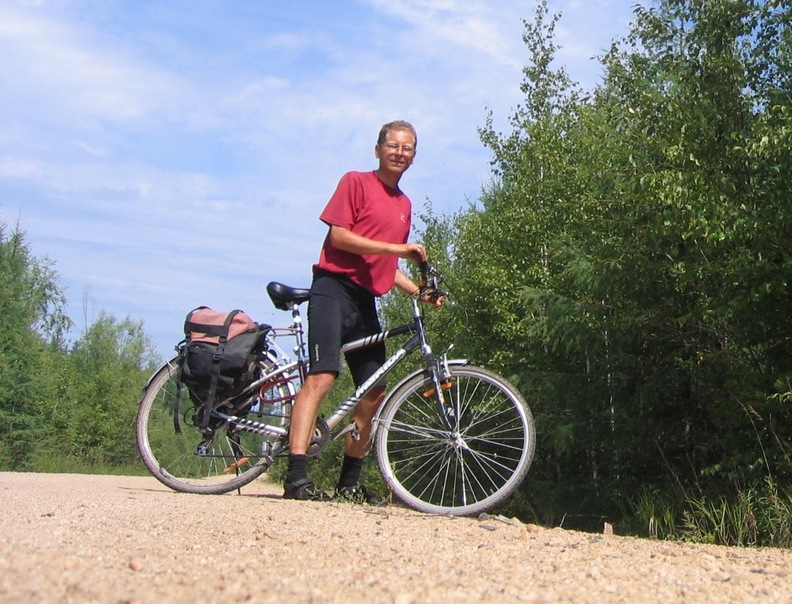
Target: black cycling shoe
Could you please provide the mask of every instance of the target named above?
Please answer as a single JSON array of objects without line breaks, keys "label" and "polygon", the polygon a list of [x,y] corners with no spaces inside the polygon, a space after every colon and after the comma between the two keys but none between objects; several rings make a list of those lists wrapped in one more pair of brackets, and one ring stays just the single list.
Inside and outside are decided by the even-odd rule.
[{"label": "black cycling shoe", "polygon": [[310,479],[306,478],[293,483],[288,482],[284,483],[284,493],[283,498],[304,501],[331,501],[332,497],[328,494],[318,489]]},{"label": "black cycling shoe", "polygon": [[374,506],[382,506],[386,505],[385,500],[381,497],[374,493],[370,493],[362,484],[350,487],[340,487],[336,489],[333,497],[333,501],[360,504],[366,504]]}]

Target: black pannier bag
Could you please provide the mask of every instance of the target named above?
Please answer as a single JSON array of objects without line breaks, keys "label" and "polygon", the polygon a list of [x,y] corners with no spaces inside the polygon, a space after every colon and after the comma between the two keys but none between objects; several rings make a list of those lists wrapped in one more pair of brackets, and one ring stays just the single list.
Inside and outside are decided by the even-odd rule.
[{"label": "black pannier bag", "polygon": [[266,336],[271,327],[264,324],[258,324],[242,311],[219,312],[206,307],[199,307],[188,313],[184,326],[185,338],[181,353],[181,381],[187,386],[191,398],[198,408],[201,428],[207,428],[212,411],[221,403],[239,394],[257,378],[258,358],[265,346]]}]

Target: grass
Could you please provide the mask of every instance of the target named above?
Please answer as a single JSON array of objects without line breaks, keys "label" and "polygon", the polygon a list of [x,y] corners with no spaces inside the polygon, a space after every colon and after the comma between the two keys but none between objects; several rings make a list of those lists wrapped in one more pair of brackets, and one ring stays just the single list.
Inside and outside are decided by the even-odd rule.
[{"label": "grass", "polygon": [[653,538],[679,540],[730,546],[766,546],[784,548],[792,547],[792,494],[789,490],[781,491],[773,480],[767,479],[764,484],[736,491],[733,496],[686,498],[682,501],[673,501],[656,493],[644,493],[633,506],[634,517],[641,528],[639,532]]}]

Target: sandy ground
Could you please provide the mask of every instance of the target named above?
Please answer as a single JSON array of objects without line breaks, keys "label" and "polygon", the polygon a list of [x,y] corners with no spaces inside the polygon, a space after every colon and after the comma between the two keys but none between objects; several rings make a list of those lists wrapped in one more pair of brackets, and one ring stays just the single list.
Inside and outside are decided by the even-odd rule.
[{"label": "sandy ground", "polygon": [[743,549],[685,544],[535,527],[497,517],[484,519],[430,516],[394,505],[382,508],[335,503],[309,503],[281,500],[279,488],[261,479],[238,495],[200,496],[174,493],[150,477],[133,477],[0,473],[0,602],[348,602],[420,603],[473,602],[685,602],[792,602],[792,550]]}]

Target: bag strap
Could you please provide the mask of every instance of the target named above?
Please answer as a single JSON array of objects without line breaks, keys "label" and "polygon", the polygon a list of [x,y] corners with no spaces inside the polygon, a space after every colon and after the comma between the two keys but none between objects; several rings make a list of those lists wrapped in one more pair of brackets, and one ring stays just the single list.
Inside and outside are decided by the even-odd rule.
[{"label": "bag strap", "polygon": [[270,331],[271,327],[265,324],[258,324],[256,328],[257,336],[256,346],[252,347],[246,358],[246,371],[243,379],[249,379],[253,377],[256,367],[255,362],[260,354],[265,342],[266,335]]},{"label": "bag strap", "polygon": [[184,329],[188,342],[191,338],[191,332],[197,332],[212,336],[219,336],[221,344],[227,340],[231,325],[235,317],[242,311],[238,309],[229,312],[223,325],[212,325],[194,322],[191,318],[196,311],[209,308],[205,306],[201,306],[190,312],[185,320]]},{"label": "bag strap", "polygon": [[186,317],[184,325],[185,341],[189,343],[191,340],[191,331],[195,329],[196,324],[191,321],[192,317],[197,311],[209,308],[206,306],[199,306],[188,313]]},{"label": "bag strap", "polygon": [[227,325],[211,325],[198,323],[190,321],[186,321],[185,324],[185,331],[189,339],[191,332],[196,332],[212,336],[227,337],[228,329]]},{"label": "bag strap", "polygon": [[219,363],[222,357],[228,338],[228,332],[235,316],[241,312],[240,310],[234,310],[229,313],[223,326],[217,326],[224,330],[223,333],[212,335],[220,335],[220,340],[213,355],[212,375],[211,380],[201,424],[201,429],[204,430],[208,427],[209,419],[215,408],[215,404],[216,391],[219,378]]}]

